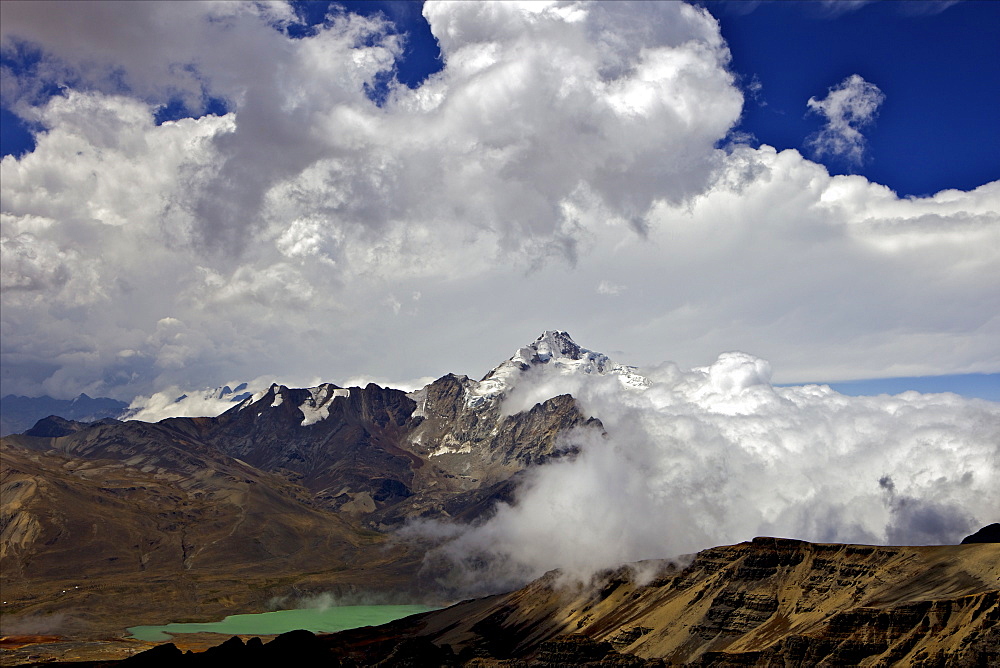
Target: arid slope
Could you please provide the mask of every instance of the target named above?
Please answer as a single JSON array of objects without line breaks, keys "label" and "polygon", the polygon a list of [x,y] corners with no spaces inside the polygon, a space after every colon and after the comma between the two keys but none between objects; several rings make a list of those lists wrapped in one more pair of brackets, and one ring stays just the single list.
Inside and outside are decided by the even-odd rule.
[{"label": "arid slope", "polygon": [[526,659],[534,665],[549,665],[556,647],[562,659],[584,663],[590,657],[620,653],[671,664],[737,665],[815,664],[850,665],[985,665],[1000,658],[1000,544],[917,547],[888,547],[809,543],[787,539],[759,538],[751,542],[704,550],[686,568],[669,562],[644,562],[609,573],[588,586],[565,584],[554,572],[513,593],[463,603],[422,617],[395,631],[401,636],[422,636],[441,646],[450,645],[461,658]]}]

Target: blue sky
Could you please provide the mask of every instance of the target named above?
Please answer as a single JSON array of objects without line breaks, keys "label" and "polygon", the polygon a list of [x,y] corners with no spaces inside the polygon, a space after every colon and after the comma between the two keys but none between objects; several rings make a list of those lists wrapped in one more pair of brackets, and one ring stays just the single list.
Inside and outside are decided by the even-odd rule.
[{"label": "blue sky", "polygon": [[964,396],[976,397],[1000,402],[1000,374],[966,374],[964,375],[949,375],[909,378],[869,379],[865,380],[831,383],[831,387],[840,393],[854,396],[861,395],[896,394],[910,390],[925,393],[955,392]]},{"label": "blue sky", "polygon": [[846,393],[943,389],[997,400],[1000,322],[997,175],[1000,56],[993,29],[1000,24],[1000,3],[701,2],[705,15],[675,3],[534,6],[377,2],[204,5],[197,3],[42,5],[3,2],[2,113],[4,236],[4,393],[129,396],[170,386],[197,387],[266,376],[335,381],[367,373],[386,382],[457,372],[477,376],[544,329],[568,329],[580,343],[633,364],[708,365],[723,350],[743,350],[770,360],[776,382],[831,382]]},{"label": "blue sky", "polygon": [[925,195],[946,188],[970,189],[996,178],[1000,135],[995,129],[995,110],[1000,107],[1000,42],[985,37],[981,27],[1000,23],[1000,7],[994,2],[962,2],[946,7],[944,3],[875,2],[835,14],[812,3],[763,3],[745,14],[725,3],[708,2],[707,8],[718,11],[723,33],[733,55],[733,67],[745,81],[760,81],[761,91],[749,99],[741,127],[761,140],[778,148],[802,148],[804,138],[818,130],[821,120],[817,115],[804,113],[802,99],[824,95],[824,81],[832,85],[855,72],[879,87],[886,96],[876,121],[866,134],[869,149],[861,166],[834,161],[824,163],[835,173],[855,172],[888,186],[901,195]]}]

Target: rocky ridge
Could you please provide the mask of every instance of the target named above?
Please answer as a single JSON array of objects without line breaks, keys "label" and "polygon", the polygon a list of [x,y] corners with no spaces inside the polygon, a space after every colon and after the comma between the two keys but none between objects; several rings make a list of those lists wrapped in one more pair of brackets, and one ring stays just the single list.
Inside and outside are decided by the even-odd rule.
[{"label": "rocky ridge", "polygon": [[635,665],[698,665],[707,666],[834,665],[993,666],[1000,658],[1000,543],[920,547],[893,547],[812,543],[778,538],[757,538],[750,542],[701,551],[687,564],[665,561],[633,564],[597,577],[588,586],[566,586],[555,571],[515,592],[462,603],[375,629],[358,629],[329,637],[331,647],[362,648],[375,637],[420,638],[455,653],[455,665]]},{"label": "rocky ridge", "polygon": [[181,666],[215,665],[235,661],[247,665],[286,665],[291,658],[331,666],[600,666],[761,666],[790,665],[929,666],[987,666],[1000,661],[1000,543],[921,547],[894,547],[811,543],[779,538],[757,538],[750,542],[704,550],[685,563],[647,560],[598,575],[587,585],[565,583],[555,571],[517,591],[467,602],[389,623],[319,637],[299,630],[264,644],[235,637],[204,653],[185,654],[171,646],[162,646],[120,664],[132,666],[157,665],[162,658]]}]

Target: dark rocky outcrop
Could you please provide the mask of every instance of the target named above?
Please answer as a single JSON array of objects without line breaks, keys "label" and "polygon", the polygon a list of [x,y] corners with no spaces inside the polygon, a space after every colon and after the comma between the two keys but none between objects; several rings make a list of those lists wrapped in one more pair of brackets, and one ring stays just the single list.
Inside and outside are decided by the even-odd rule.
[{"label": "dark rocky outcrop", "polygon": [[121,661],[118,665],[129,668],[170,668],[179,664],[184,658],[184,653],[172,643],[164,643],[147,650]]},{"label": "dark rocky outcrop", "polygon": [[1000,543],[1000,523],[993,523],[982,528],[973,534],[963,539],[960,544],[985,543]]},{"label": "dark rocky outcrop", "polygon": [[542,668],[558,668],[564,666],[576,666],[587,667],[606,666],[624,667],[664,666],[663,661],[659,659],[642,659],[633,655],[620,653],[615,650],[612,643],[596,641],[582,634],[566,634],[552,639],[541,644],[528,664]]},{"label": "dark rocky outcrop", "polygon": [[103,662],[97,665],[135,668],[171,668],[175,666],[187,668],[214,668],[224,666],[238,668],[258,668],[284,666],[324,666],[335,667],[343,665],[335,656],[331,648],[308,631],[299,630],[282,634],[267,643],[262,643],[259,638],[252,638],[245,643],[241,638],[234,636],[222,643],[202,652],[182,652],[172,643],[159,645],[119,662]]}]

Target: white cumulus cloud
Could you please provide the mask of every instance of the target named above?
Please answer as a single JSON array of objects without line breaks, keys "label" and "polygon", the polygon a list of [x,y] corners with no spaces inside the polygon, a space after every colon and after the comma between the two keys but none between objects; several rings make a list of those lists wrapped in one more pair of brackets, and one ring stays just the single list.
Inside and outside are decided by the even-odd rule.
[{"label": "white cumulus cloud", "polygon": [[[814,541],[878,544],[952,544],[996,518],[1000,495],[994,483],[1000,472],[1000,404],[948,394],[848,397],[818,385],[775,387],[770,382],[770,364],[746,353],[725,353],[709,366],[685,370],[670,362],[646,371],[653,384],[645,390],[623,389],[615,377],[581,375],[571,380],[584,413],[601,418],[608,436],[592,431],[571,433],[565,441],[580,448],[578,457],[536,467],[516,493],[514,503],[500,503],[493,518],[477,526],[425,522],[409,527],[408,534],[444,540],[426,559],[427,573],[459,591],[481,593],[509,588],[556,567],[583,581],[596,571],[630,561],[676,556],[761,535],[792,537]],[[521,377],[533,387],[517,389],[540,400],[564,389],[542,375]]]}]

